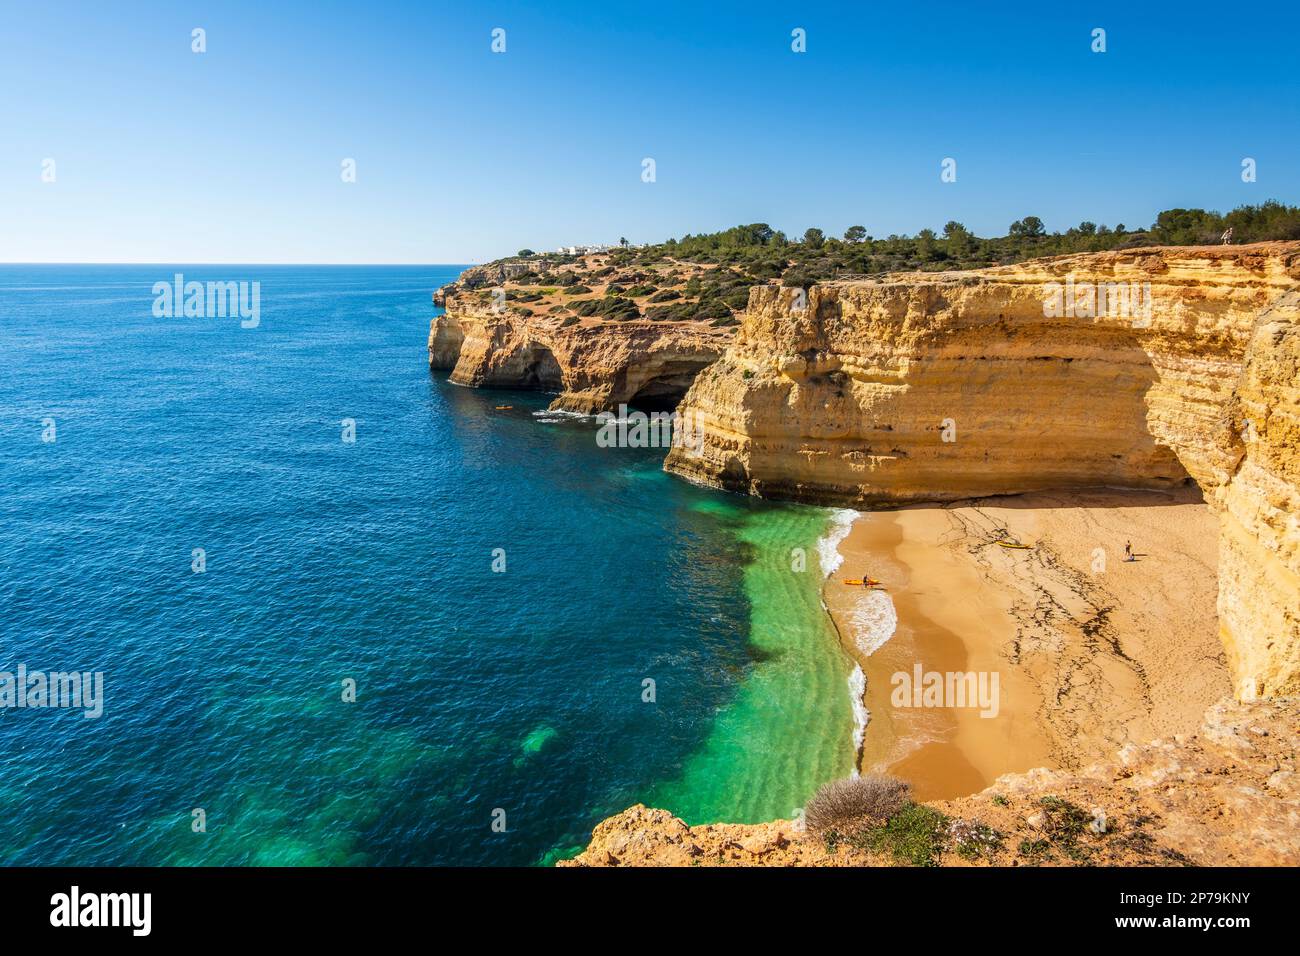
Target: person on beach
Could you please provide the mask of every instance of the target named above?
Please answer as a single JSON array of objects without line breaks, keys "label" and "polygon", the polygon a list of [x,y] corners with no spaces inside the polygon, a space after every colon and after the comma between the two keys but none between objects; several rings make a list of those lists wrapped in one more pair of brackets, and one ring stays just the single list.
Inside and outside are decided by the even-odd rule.
[{"label": "person on beach", "polygon": [[1126,541],[1125,548],[1125,562],[1131,562],[1135,560],[1132,550],[1130,541]]}]

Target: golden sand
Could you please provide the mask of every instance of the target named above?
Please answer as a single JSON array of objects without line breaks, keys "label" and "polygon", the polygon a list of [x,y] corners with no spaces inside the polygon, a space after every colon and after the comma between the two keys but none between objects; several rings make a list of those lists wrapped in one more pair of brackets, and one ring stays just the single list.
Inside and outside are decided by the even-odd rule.
[{"label": "golden sand", "polygon": [[[1193,488],[1179,493],[1112,491],[1026,495],[869,513],[859,518],[839,548],[845,562],[825,586],[826,601],[845,647],[866,673],[865,704],[870,713],[860,761],[862,770],[881,770],[910,780],[919,799],[949,799],[980,791],[1001,774],[1039,767],[1076,768],[1102,758],[1124,744],[1196,729],[1207,706],[1229,690],[1225,660],[1216,634],[1216,521]],[[972,700],[961,706],[949,696],[941,706],[913,706],[915,697],[894,698],[901,674],[912,680],[918,661],[924,671],[943,675],[971,672],[997,681],[996,714]],[[893,635],[878,648],[880,598],[841,581],[866,576],[882,581],[898,619]],[[996,543],[999,539],[1031,544],[1031,549],[1007,549]],[[1131,541],[1138,560],[1124,562],[1124,545]]]}]

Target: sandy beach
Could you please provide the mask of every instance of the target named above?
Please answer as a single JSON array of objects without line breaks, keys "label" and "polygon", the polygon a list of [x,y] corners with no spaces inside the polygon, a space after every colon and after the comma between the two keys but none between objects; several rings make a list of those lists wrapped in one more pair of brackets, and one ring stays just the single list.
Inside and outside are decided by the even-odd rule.
[{"label": "sandy beach", "polygon": [[[861,769],[886,771],[909,780],[920,799],[950,799],[980,791],[1000,775],[1040,766],[1073,770],[1112,753],[1122,744],[1193,731],[1209,705],[1230,689],[1215,613],[1217,522],[1194,488],[1174,493],[1111,490],[1023,495],[861,514],[838,547],[844,562],[825,584],[825,599],[845,649],[860,664],[867,680],[863,702],[870,714],[859,761]],[[841,583],[865,576],[882,582],[880,591]],[[1125,542],[1131,542],[1137,560],[1124,561]],[[1005,548],[998,541],[1031,545],[1026,548]]]}]

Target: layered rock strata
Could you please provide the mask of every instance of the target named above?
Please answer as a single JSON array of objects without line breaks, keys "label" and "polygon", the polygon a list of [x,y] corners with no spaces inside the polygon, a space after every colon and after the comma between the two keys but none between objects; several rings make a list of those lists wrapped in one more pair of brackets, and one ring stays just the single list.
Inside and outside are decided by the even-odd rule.
[{"label": "layered rock strata", "polygon": [[452,370],[450,381],[464,386],[533,389],[559,393],[550,407],[587,414],[616,409],[621,403],[638,403],[652,407],[673,408],[701,369],[716,361],[732,338],[735,330],[714,328],[702,323],[591,320],[566,326],[557,319],[521,316],[517,313],[453,302],[445,314],[433,319],[429,343],[431,367]]},{"label": "layered rock strata", "polygon": [[769,286],[754,288],[737,339],[724,356],[697,377],[680,409],[703,439],[703,448],[672,449],[667,469],[724,490],[818,502],[866,506],[1096,486],[1160,488],[1193,481],[1222,518],[1220,617],[1223,637],[1240,697],[1300,692],[1300,394],[1296,369],[1300,356],[1300,242],[1231,247],[1161,248],[1067,256],[969,272],[895,274],[872,280],[830,282],[804,291]]}]

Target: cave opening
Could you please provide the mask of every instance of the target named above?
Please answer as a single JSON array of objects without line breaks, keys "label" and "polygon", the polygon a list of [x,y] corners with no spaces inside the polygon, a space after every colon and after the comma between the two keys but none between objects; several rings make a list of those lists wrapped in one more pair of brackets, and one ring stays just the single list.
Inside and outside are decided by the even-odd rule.
[{"label": "cave opening", "polygon": [[698,374],[710,363],[691,363],[668,369],[645,382],[627,402],[629,407],[646,412],[671,412],[676,410]]},{"label": "cave opening", "polygon": [[558,361],[550,350],[544,347],[538,346],[532,350],[529,363],[524,368],[519,380],[522,388],[550,391],[558,391],[563,389],[562,371]]},{"label": "cave opening", "polygon": [[676,390],[648,391],[639,392],[627,403],[630,408],[648,413],[659,412],[672,412],[676,410],[686,392],[685,388]]}]

